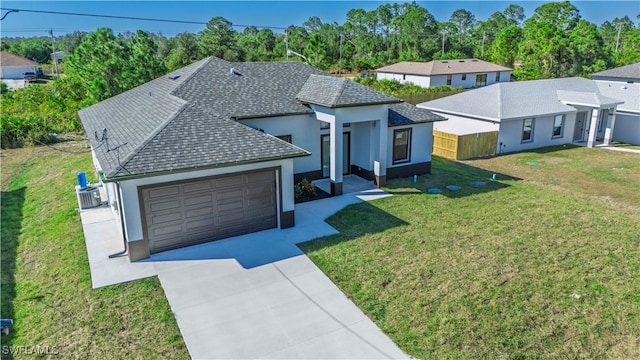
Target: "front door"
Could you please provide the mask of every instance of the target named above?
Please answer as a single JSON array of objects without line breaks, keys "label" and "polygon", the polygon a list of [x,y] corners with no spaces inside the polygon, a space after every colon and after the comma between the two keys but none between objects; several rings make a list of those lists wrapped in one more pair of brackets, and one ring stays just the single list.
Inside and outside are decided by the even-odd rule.
[{"label": "front door", "polygon": [[[323,177],[330,177],[330,135],[321,135],[321,162]],[[343,133],[343,174],[349,174],[350,164],[350,133]]]},{"label": "front door", "polygon": [[584,135],[586,127],[586,118],[587,112],[578,112],[576,115],[576,119],[574,131],[573,141],[583,141],[584,139]]}]

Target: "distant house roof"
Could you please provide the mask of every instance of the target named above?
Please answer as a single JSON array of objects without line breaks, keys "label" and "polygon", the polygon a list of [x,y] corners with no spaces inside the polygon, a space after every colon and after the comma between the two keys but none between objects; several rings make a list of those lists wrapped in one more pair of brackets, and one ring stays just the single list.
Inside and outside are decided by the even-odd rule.
[{"label": "distant house roof", "polygon": [[560,79],[554,79],[499,83],[427,102],[417,105],[432,111],[467,116],[485,120],[498,121],[539,116],[576,111],[570,104],[597,107],[608,105],[620,104],[622,101],[604,96],[594,81],[582,78],[564,78]]},{"label": "distant house roof", "polygon": [[594,73],[592,75],[595,79],[602,78],[617,78],[623,80],[631,79],[632,80],[640,80],[640,62],[632,64],[623,66]]},{"label": "distant house roof", "polygon": [[350,79],[311,74],[296,97],[301,102],[319,105],[331,108],[366,105],[385,104],[389,104],[403,102],[400,99],[386,95],[363,85],[356,83]]},{"label": "distant house roof", "polygon": [[640,83],[628,84],[623,84],[612,82],[595,81],[601,93],[606,96],[624,101],[624,103],[618,106],[617,111],[622,111],[636,113],[640,113]]},{"label": "distant house roof", "polygon": [[436,60],[428,62],[401,62],[376,69],[377,72],[384,72],[404,74],[421,75],[425,76],[454,74],[471,73],[496,72],[501,71],[510,71],[513,69],[477,59],[456,59],[454,60]]},{"label": "distant house roof", "polygon": [[11,53],[5,52],[0,52],[0,66],[24,67],[32,67],[37,65],[37,63],[28,59],[19,56]]},{"label": "distant house roof", "polygon": [[[210,167],[221,167],[309,155],[305,150],[235,121],[240,119],[314,113],[307,104],[312,103],[335,106],[352,106],[356,104],[369,104],[396,103],[401,101],[377,92],[352,81],[330,77],[321,71],[298,62],[231,63],[213,56],[180,69],[80,111],[79,115],[106,178],[111,179],[129,176],[144,176],[160,173]],[[424,112],[410,113],[405,109],[407,116],[417,122],[425,122],[428,118]],[[319,93],[313,94],[312,89]]]}]

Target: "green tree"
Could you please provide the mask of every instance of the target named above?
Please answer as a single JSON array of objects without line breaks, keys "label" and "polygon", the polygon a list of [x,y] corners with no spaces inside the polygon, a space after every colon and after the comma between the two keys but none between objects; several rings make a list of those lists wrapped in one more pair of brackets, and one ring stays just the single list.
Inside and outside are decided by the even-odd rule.
[{"label": "green tree", "polygon": [[518,51],[520,44],[523,39],[523,30],[518,26],[515,25],[505,28],[497,34],[496,38],[491,48],[491,61],[505,66],[513,68],[516,59],[518,55]]},{"label": "green tree", "polygon": [[158,55],[158,51],[156,43],[152,37],[146,32],[138,30],[135,35],[131,38],[127,44],[129,58],[127,62],[131,65],[128,68],[128,74],[127,78],[130,83],[126,86],[130,88],[139,85],[156,78],[166,73],[166,68],[162,60]]},{"label": "green tree", "polygon": [[319,68],[323,67],[323,62],[325,58],[326,53],[325,48],[319,33],[314,33],[310,38],[305,49],[305,56],[309,65],[314,67]]},{"label": "green tree", "polygon": [[30,38],[15,43],[10,46],[9,51],[10,52],[39,63],[45,63],[49,61],[52,50],[52,46],[50,41],[43,38]]},{"label": "green tree", "polygon": [[179,34],[171,40],[171,49],[165,60],[166,68],[170,71],[172,71],[185,66],[201,58],[198,48],[197,39],[195,34],[185,32]]},{"label": "green tree", "polygon": [[237,61],[241,59],[242,55],[236,41],[236,31],[232,28],[232,23],[222,17],[214,17],[206,24],[206,29],[201,32],[197,42],[201,57],[214,56],[230,61]]}]

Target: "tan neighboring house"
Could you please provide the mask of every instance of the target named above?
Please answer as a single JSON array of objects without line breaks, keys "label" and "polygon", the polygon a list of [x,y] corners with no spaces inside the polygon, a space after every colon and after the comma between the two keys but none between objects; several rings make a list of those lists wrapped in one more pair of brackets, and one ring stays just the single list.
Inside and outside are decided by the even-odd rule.
[{"label": "tan neighboring house", "polygon": [[376,70],[378,80],[386,79],[391,80],[396,80],[402,83],[412,83],[426,88],[444,85],[448,85],[453,87],[472,88],[476,88],[500,82],[510,82],[512,69],[478,59],[455,59],[453,60],[436,60],[428,62],[402,62],[382,67]]},{"label": "tan neighboring house", "polygon": [[36,72],[36,62],[27,59],[11,53],[5,52],[0,52],[0,79],[24,79],[24,74],[27,72]]}]

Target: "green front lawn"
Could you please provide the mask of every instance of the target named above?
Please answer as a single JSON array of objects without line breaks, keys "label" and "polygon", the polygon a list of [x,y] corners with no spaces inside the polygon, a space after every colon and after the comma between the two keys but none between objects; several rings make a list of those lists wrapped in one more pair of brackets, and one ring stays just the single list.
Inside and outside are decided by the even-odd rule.
[{"label": "green front lawn", "polygon": [[[406,353],[417,358],[640,358],[640,155],[585,148],[551,148],[542,150],[462,163],[433,158],[433,175],[421,176],[415,185],[411,179],[391,181],[387,188],[394,196],[367,203],[352,205],[327,220],[340,234],[303,244],[303,250]],[[451,184],[463,186],[460,191],[429,195],[426,189]],[[486,180],[486,186],[470,187],[471,180]],[[494,172],[499,182],[488,181]]]},{"label": "green front lawn", "polygon": [[12,356],[16,358],[34,358],[24,353],[36,349],[20,350],[20,346],[37,346],[38,351],[46,351],[61,358],[98,359],[159,358],[188,358],[188,353],[171,310],[158,279],[152,278],[95,290],[91,289],[90,272],[74,188],[76,171],[92,171],[91,156],[81,142],[55,145],[59,148],[79,153],[60,152],[47,147],[28,148],[2,151],[1,276],[1,317],[14,319],[15,323],[9,336],[2,336],[2,357],[11,358],[9,345],[22,353]]}]

